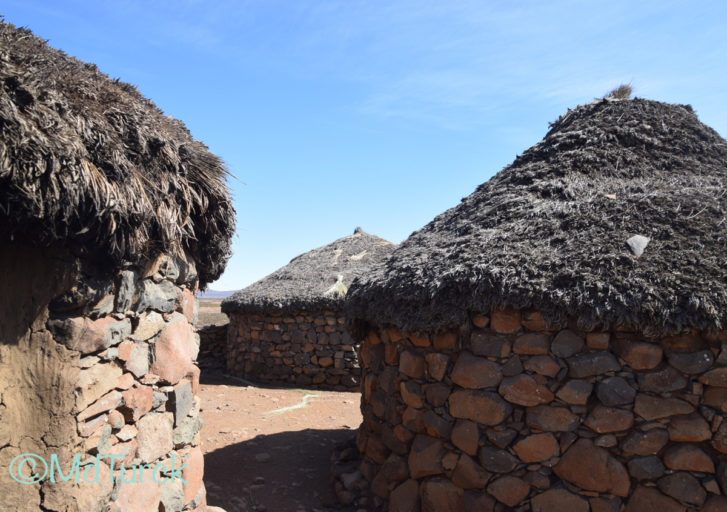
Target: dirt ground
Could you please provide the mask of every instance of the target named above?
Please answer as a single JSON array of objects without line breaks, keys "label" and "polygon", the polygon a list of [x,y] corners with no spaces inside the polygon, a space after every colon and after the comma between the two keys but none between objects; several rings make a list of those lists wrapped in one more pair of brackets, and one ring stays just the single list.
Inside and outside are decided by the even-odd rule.
[{"label": "dirt ground", "polygon": [[352,438],[361,421],[358,393],[326,392],[309,390],[268,388],[249,385],[218,373],[206,376],[204,372],[199,394],[202,400],[201,416],[204,423],[201,433],[202,447],[205,454],[205,480],[209,504],[219,506],[230,512],[266,511],[273,512],[306,512],[347,510],[337,505],[330,480],[330,458],[332,446]]}]

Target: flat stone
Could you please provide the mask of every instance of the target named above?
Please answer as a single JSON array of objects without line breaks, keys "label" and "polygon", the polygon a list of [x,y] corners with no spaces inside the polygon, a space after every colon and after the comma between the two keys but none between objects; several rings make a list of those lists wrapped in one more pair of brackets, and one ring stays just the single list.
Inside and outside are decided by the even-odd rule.
[{"label": "flat stone", "polygon": [[416,408],[422,408],[424,405],[424,397],[421,391],[421,387],[416,382],[409,380],[405,380],[400,383],[400,391],[402,399],[408,406]]},{"label": "flat stone", "polygon": [[137,273],[131,270],[122,270],[119,274],[119,284],[116,291],[115,306],[115,312],[124,314],[131,309],[132,302],[136,287]]},{"label": "flat stone", "polygon": [[569,404],[576,405],[586,405],[594,386],[586,380],[568,380],[558,391],[556,395],[559,399]]},{"label": "flat stone", "polygon": [[509,402],[519,405],[529,407],[537,405],[550,403],[554,398],[553,393],[546,387],[537,383],[533,378],[525,374],[521,374],[517,376],[505,378],[499,387],[498,392]]},{"label": "flat stone", "polygon": [[147,341],[160,333],[166,324],[161,314],[155,311],[148,311],[139,315],[138,323],[132,334],[133,338],[137,341]]},{"label": "flat stone", "polygon": [[433,345],[436,350],[453,350],[457,348],[457,341],[458,339],[456,334],[452,332],[437,333],[433,338]]},{"label": "flat stone", "polygon": [[198,302],[193,292],[190,289],[186,288],[182,290],[182,294],[179,305],[177,309],[180,312],[185,316],[190,324],[196,325],[197,321]]},{"label": "flat stone", "polygon": [[139,314],[148,310],[155,310],[161,313],[170,313],[175,310],[178,297],[178,290],[173,283],[165,280],[158,283],[146,279],[141,282],[139,293],[139,299],[135,309]]},{"label": "flat stone", "polygon": [[423,378],[425,374],[425,369],[426,365],[424,357],[419,353],[408,350],[401,352],[399,360],[399,371],[410,378]]},{"label": "flat stone", "polygon": [[481,464],[487,471],[495,473],[509,473],[519,466],[520,463],[518,459],[505,450],[500,450],[492,447],[484,446],[479,451],[479,459]]},{"label": "flat stone", "polygon": [[635,457],[628,461],[628,470],[630,475],[637,480],[654,480],[660,477],[664,474],[665,468],[660,458],[654,455],[643,457]]},{"label": "flat stone", "polygon": [[496,501],[485,492],[464,491],[463,511],[492,512],[494,512]]},{"label": "flat stone", "polygon": [[152,387],[141,385],[130,389],[123,392],[124,404],[123,411],[128,422],[135,422],[152,409],[154,392]]},{"label": "flat stone", "polygon": [[465,453],[473,456],[476,455],[479,445],[479,428],[475,422],[466,420],[457,420],[451,432],[451,441],[454,445]]},{"label": "flat stone", "polygon": [[714,463],[710,457],[696,445],[686,444],[680,444],[669,447],[664,454],[663,460],[665,465],[669,468],[675,470],[690,471],[694,471],[706,473],[715,473]]},{"label": "flat stone", "polygon": [[81,422],[87,419],[114,409],[120,405],[122,396],[118,391],[113,390],[108,393],[99,399],[90,406],[82,411],[77,416],[77,420]]},{"label": "flat stone", "polygon": [[598,384],[596,394],[600,401],[605,405],[610,407],[629,404],[633,402],[636,395],[636,391],[626,380],[621,377],[609,377],[604,379]]},{"label": "flat stone", "polygon": [[670,353],[668,357],[669,364],[683,373],[693,375],[700,374],[711,368],[714,362],[714,357],[710,349],[689,353]]},{"label": "flat stone", "polygon": [[603,434],[607,433],[625,431],[629,429],[633,426],[634,420],[633,414],[627,410],[602,406],[598,404],[591,412],[584,422],[585,425],[595,432]]},{"label": "flat stone", "polygon": [[462,352],[459,356],[451,374],[452,382],[464,388],[473,389],[479,389],[496,386],[501,382],[502,376],[499,365],[484,358],[474,356],[468,352]]},{"label": "flat stone", "polygon": [[441,478],[435,478],[423,482],[421,485],[421,512],[462,512],[463,502],[463,490],[457,487],[448,480]]},{"label": "flat stone", "polygon": [[112,427],[112,428],[117,430],[122,428],[125,424],[125,420],[123,415],[117,410],[109,411],[108,418],[108,422]]},{"label": "flat stone", "polygon": [[665,476],[657,481],[657,485],[660,491],[686,505],[692,505],[700,508],[706,500],[707,494],[697,479],[688,473],[678,472]]},{"label": "flat stone", "polygon": [[409,454],[408,461],[411,477],[415,479],[419,479],[427,476],[439,474],[443,472],[442,459],[445,453],[441,440],[424,435],[417,435],[414,439]]},{"label": "flat stone", "polygon": [[441,381],[445,374],[449,360],[447,355],[439,353],[430,353],[425,356],[426,364],[426,369],[429,377],[437,381]]},{"label": "flat stone", "polygon": [[498,427],[497,429],[489,429],[486,431],[486,435],[489,441],[494,445],[498,447],[503,449],[509,446],[512,442],[516,438],[518,433],[516,430],[508,428],[502,429]]},{"label": "flat stone", "polygon": [[48,321],[48,327],[56,340],[62,343],[70,349],[86,354],[100,351],[119,344],[130,334],[131,328],[130,320],[126,319],[118,321],[109,315],[93,321],[87,317],[77,317],[65,319],[54,319]]},{"label": "flat stone", "polygon": [[609,352],[598,352],[582,354],[572,357],[567,360],[570,369],[569,374],[571,378],[584,378],[603,374],[614,371],[620,371],[621,367],[616,358]]},{"label": "flat stone", "polygon": [[484,469],[466,454],[462,454],[459,459],[451,477],[452,483],[463,489],[483,489],[490,477],[492,475]]},{"label": "flat stone", "polygon": [[476,328],[482,329],[486,327],[489,323],[489,316],[481,314],[472,314],[471,319]]},{"label": "flat stone", "polygon": [[555,378],[562,368],[552,357],[544,355],[536,355],[538,356],[533,356],[527,359],[524,364],[524,369],[528,371],[532,372],[552,378]]},{"label": "flat stone", "polygon": [[511,406],[505,401],[498,394],[484,391],[459,390],[452,393],[449,398],[449,414],[455,418],[464,419],[468,419],[484,425],[497,425],[503,422],[507,416],[511,413]]},{"label": "flat stone", "polygon": [[410,479],[399,485],[391,492],[389,500],[389,512],[419,512],[420,508],[419,491],[419,484],[416,480]]},{"label": "flat stone", "polygon": [[508,377],[514,376],[523,372],[524,369],[519,356],[515,355],[510,357],[504,364],[501,369],[503,376]]},{"label": "flat stone", "polygon": [[139,379],[149,372],[150,367],[149,362],[149,346],[145,343],[134,343],[134,346],[131,348],[129,356],[124,366],[125,370],[133,374]]},{"label": "flat stone", "polygon": [[664,495],[653,487],[648,487],[638,486],[628,501],[624,512],[685,512],[686,508],[676,501]]},{"label": "flat stone", "polygon": [[188,416],[184,418],[179,426],[173,430],[173,442],[175,446],[179,446],[188,445],[192,443],[196,435],[201,430],[202,422],[198,414],[194,414],[193,416]]},{"label": "flat stone", "polygon": [[712,436],[709,424],[703,417],[697,414],[683,416],[676,416],[671,419],[668,427],[669,439],[676,442],[698,442],[710,440]]},{"label": "flat stone", "polygon": [[604,449],[596,446],[589,439],[579,439],[562,456],[560,462],[552,469],[559,477],[585,490],[601,492],[608,492],[617,496],[624,497],[628,496],[630,485],[629,476],[624,466]]},{"label": "flat stone", "polygon": [[699,377],[699,382],[706,385],[720,387],[727,387],[727,367],[722,367],[711,370]]},{"label": "flat stone", "polygon": [[133,385],[135,381],[133,375],[130,373],[125,373],[119,377],[116,385],[116,389],[123,390],[129,389]]},{"label": "flat stone", "polygon": [[545,321],[541,313],[537,311],[521,311],[521,321],[523,326],[530,331],[543,331],[548,329],[549,325]]},{"label": "flat stone", "polygon": [[193,345],[189,324],[184,316],[175,312],[171,321],[161,333],[154,345],[154,363],[149,371],[158,376],[164,381],[173,385],[192,372],[193,362],[196,357],[195,347]]},{"label": "flat stone", "polygon": [[703,400],[704,405],[715,409],[721,412],[727,412],[727,388],[724,388],[707,386],[704,391]]},{"label": "flat stone", "polygon": [[608,350],[610,345],[610,333],[606,332],[594,332],[586,334],[586,344],[589,349],[594,350]]},{"label": "flat stone", "polygon": [[487,489],[489,493],[502,503],[510,507],[515,507],[527,497],[530,491],[530,487],[528,483],[521,479],[513,476],[502,476],[488,485]]},{"label": "flat stone", "polygon": [[563,407],[556,407],[541,405],[542,406],[531,407],[526,410],[526,422],[529,427],[538,429],[547,432],[562,432],[571,431],[577,429],[580,422],[579,417]]},{"label": "flat stone", "polygon": [[422,416],[425,430],[428,435],[445,439],[449,439],[452,429],[452,424],[432,410],[426,410]]},{"label": "flat stone", "polygon": [[670,336],[662,339],[661,343],[664,345],[666,350],[670,352],[695,352],[709,347],[705,339],[694,333],[690,332],[674,336]]},{"label": "flat stone", "polygon": [[663,350],[659,344],[638,341],[626,340],[617,340],[614,344],[614,351],[631,368],[638,371],[649,370],[657,367],[663,359]]},{"label": "flat stone", "polygon": [[131,425],[125,425],[116,433],[116,437],[121,441],[125,442],[135,438],[138,434],[138,430],[135,426]]},{"label": "flat stone", "polygon": [[570,329],[566,329],[560,331],[555,337],[551,345],[551,350],[554,355],[561,358],[567,358],[576,354],[582,350],[585,344],[583,339]]},{"label": "flat stone", "polygon": [[640,390],[644,392],[662,393],[676,391],[686,387],[687,381],[682,374],[670,366],[666,367],[654,372],[638,374],[638,381]]},{"label": "flat stone", "polygon": [[90,368],[81,370],[76,384],[76,388],[74,392],[77,411],[84,410],[91,404],[110,391],[115,388],[120,376],[122,375],[122,369],[114,362],[103,364],[98,364]]},{"label": "flat stone", "polygon": [[490,323],[491,328],[497,332],[503,334],[508,334],[516,332],[521,328],[521,311],[511,308],[506,308],[492,312]]},{"label": "flat stone", "polygon": [[443,406],[446,402],[452,390],[451,386],[445,384],[440,382],[424,386],[424,392],[426,399],[432,406],[437,407]]},{"label": "flat stone", "polygon": [[634,412],[643,418],[648,421],[679,415],[689,414],[694,411],[694,407],[686,401],[675,398],[667,398],[657,397],[639,393],[635,400]]},{"label": "flat stone", "polygon": [[577,495],[571,493],[564,489],[551,489],[532,498],[531,503],[532,512],[589,512],[589,502]]},{"label": "flat stone", "polygon": [[84,423],[79,422],[78,429],[79,435],[83,437],[89,437],[91,436],[103,428],[108,422],[108,416],[104,414],[88,421]]},{"label": "flat stone", "polygon": [[547,433],[540,433],[531,435],[520,440],[513,447],[514,451],[521,460],[526,463],[534,463],[543,461],[559,455],[559,445],[557,440],[553,434]]},{"label": "flat stone", "polygon": [[169,400],[167,406],[167,410],[171,409],[174,415],[174,426],[177,427],[187,416],[194,404],[194,395],[192,391],[191,382],[188,380],[184,380],[174,386],[173,390],[169,395]]},{"label": "flat stone", "polygon": [[713,448],[723,454],[727,454],[727,422],[723,421],[722,422],[713,436],[712,443],[711,443]]},{"label": "flat stone", "polygon": [[521,336],[516,339],[512,349],[514,353],[522,355],[547,355],[550,347],[550,342],[548,336],[540,333],[528,333]]},{"label": "flat stone", "polygon": [[173,436],[172,431],[173,418],[171,413],[149,413],[140,418],[137,424],[138,431],[137,438],[138,445],[137,452],[137,456],[145,463],[150,463],[162,457],[171,452],[173,448],[173,444],[172,440]]},{"label": "flat stone", "polygon": [[184,485],[184,497],[185,503],[191,502],[203,486],[204,460],[201,449],[197,446],[190,449],[183,457],[181,463],[187,466],[182,471],[182,479],[188,483]]},{"label": "flat stone", "polygon": [[161,489],[159,484],[155,482],[153,467],[142,471],[127,471],[124,479],[129,480],[134,479],[132,484],[119,485],[117,497],[111,506],[111,510],[119,510],[125,512],[148,512],[158,510],[161,499]]},{"label": "flat stone", "polygon": [[609,498],[603,497],[596,498],[592,497],[588,500],[591,507],[591,512],[620,512],[622,509],[622,501],[620,498],[614,497]]},{"label": "flat stone", "polygon": [[489,357],[504,358],[509,356],[511,352],[511,342],[503,336],[498,335],[494,335],[486,331],[476,330],[472,332],[470,339],[470,346],[472,351],[475,355]]},{"label": "flat stone", "polygon": [[661,429],[654,429],[647,432],[634,432],[625,439],[622,445],[622,450],[625,456],[639,455],[642,456],[655,455],[666,445],[669,439],[668,431]]}]

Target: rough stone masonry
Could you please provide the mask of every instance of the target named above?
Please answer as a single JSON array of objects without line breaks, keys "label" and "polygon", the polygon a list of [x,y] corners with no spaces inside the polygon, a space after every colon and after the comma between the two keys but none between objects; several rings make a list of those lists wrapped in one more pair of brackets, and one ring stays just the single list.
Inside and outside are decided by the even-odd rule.
[{"label": "rough stone masonry", "polygon": [[[82,277],[66,291],[53,299],[42,317],[48,320],[32,329],[43,336],[45,346],[29,346],[29,354],[55,352],[46,364],[35,364],[38,373],[46,371],[55,376],[47,389],[37,386],[31,389],[32,394],[43,397],[41,405],[49,410],[51,424],[43,426],[44,434],[36,433],[23,415],[45,416],[46,410],[32,410],[32,403],[17,403],[13,381],[3,390],[3,427],[15,425],[17,432],[0,432],[12,444],[0,451],[0,466],[7,467],[11,459],[24,452],[35,453],[50,461],[51,454],[57,454],[62,472],[68,473],[76,454],[80,454],[81,483],[59,481],[25,485],[3,478],[4,505],[16,510],[157,511],[203,511],[206,504],[203,476],[203,455],[199,445],[200,403],[197,394],[199,371],[195,363],[200,344],[194,329],[197,306],[195,295],[198,281],[194,263],[186,258],[162,255],[144,267],[127,266],[108,279]],[[187,486],[178,477],[159,484],[152,477],[152,468],[161,463],[159,481],[171,475],[172,457],[176,468],[187,465],[180,473]],[[109,458],[102,459],[99,469],[92,468],[97,455],[117,455],[112,472]],[[122,483],[120,467],[123,463],[127,469]],[[19,436],[23,438],[15,447],[11,441]],[[127,471],[131,467],[140,467],[138,472]]]},{"label": "rough stone masonry", "polygon": [[688,331],[676,336],[653,338],[617,327],[607,331],[584,332],[573,325],[546,325],[538,311],[509,310],[470,314],[470,323],[457,332],[407,333],[380,325],[371,327],[361,347],[363,421],[356,441],[363,460],[357,470],[337,474],[336,491],[343,501],[351,503],[362,488],[371,493],[357,501],[372,510],[395,512],[518,511],[563,512],[727,511],[727,330],[716,334]]},{"label": "rough stone masonry", "polygon": [[235,312],[230,314],[231,319],[228,329],[227,362],[228,372],[258,382],[292,385],[322,389],[347,390],[358,388],[360,368],[352,340],[344,327],[344,319],[341,313],[326,310],[297,312],[290,314],[275,313],[261,314]]}]

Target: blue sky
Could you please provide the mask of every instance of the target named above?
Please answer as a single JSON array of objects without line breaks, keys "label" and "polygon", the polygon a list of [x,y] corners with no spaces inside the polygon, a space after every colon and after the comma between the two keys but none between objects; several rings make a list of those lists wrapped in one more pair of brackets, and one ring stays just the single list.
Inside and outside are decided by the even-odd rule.
[{"label": "blue sky", "polygon": [[237,213],[234,254],[223,277],[210,287],[220,290],[240,289],[287,263],[294,256],[352,233],[356,226],[397,243],[460,200],[544,136],[550,123],[570,107],[588,102],[624,82],[631,82],[636,96],[693,105],[702,121],[727,136],[727,1],[576,1],[282,0],[69,1],[3,0],[0,10],[8,22],[27,27],[70,55],[96,63],[103,72],[135,85],[168,114],[183,120],[191,132],[225,160],[237,180],[230,181]]}]

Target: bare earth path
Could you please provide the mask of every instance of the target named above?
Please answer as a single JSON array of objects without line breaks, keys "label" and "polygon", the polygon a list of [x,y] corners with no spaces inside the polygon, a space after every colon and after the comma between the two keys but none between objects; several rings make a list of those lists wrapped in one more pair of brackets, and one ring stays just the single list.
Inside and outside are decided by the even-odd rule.
[{"label": "bare earth path", "polygon": [[267,511],[272,512],[317,512],[347,510],[337,506],[330,482],[330,454],[333,446],[353,437],[361,421],[359,393],[348,393],[259,387],[203,369],[203,377],[199,392],[202,402],[201,416],[204,423],[201,433],[202,447],[205,454],[205,470],[204,479],[208,493],[208,504],[222,507],[228,512]]}]

